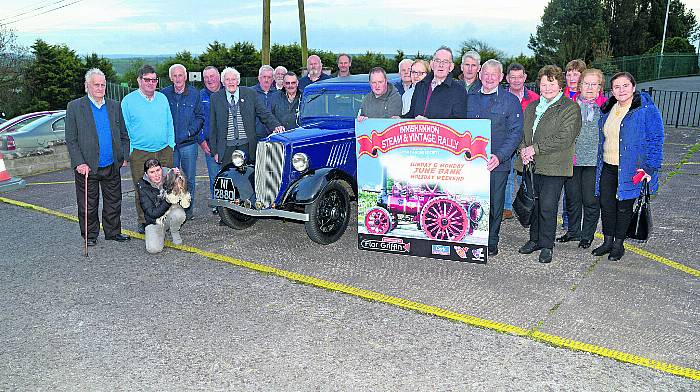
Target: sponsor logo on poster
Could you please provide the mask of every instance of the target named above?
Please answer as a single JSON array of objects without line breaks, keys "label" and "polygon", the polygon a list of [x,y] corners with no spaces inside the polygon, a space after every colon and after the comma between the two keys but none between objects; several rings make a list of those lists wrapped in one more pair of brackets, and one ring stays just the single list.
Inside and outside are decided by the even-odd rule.
[{"label": "sponsor logo on poster", "polygon": [[432,247],[432,254],[437,255],[450,255],[450,247],[446,245],[439,245],[433,244]]},{"label": "sponsor logo on poster", "polygon": [[405,242],[399,238],[384,237],[380,240],[368,239],[363,239],[360,244],[361,249],[386,251],[400,253],[410,253],[410,243]]},{"label": "sponsor logo on poster", "polygon": [[455,251],[460,258],[465,259],[467,258],[467,254],[469,250],[469,248],[467,247],[458,246],[454,246]]},{"label": "sponsor logo on poster", "polygon": [[475,261],[484,261],[484,252],[483,248],[476,248],[471,251]]}]

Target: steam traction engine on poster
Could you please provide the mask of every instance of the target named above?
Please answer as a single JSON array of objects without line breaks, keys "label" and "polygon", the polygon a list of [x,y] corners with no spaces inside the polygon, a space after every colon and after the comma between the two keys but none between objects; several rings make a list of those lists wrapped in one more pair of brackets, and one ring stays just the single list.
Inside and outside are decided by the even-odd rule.
[{"label": "steam traction engine on poster", "polygon": [[366,213],[364,223],[369,234],[385,234],[395,229],[400,219],[415,223],[430,239],[459,241],[467,234],[472,235],[484,215],[484,209],[478,201],[462,200],[456,196],[442,190],[438,184],[409,185],[393,182],[390,190],[385,180],[384,187],[377,197],[377,206],[369,208]]}]

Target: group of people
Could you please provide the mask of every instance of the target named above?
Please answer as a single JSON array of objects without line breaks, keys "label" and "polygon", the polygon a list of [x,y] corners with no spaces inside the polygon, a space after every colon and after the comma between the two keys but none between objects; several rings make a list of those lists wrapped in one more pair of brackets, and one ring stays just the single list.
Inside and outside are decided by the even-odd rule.
[{"label": "group of people", "polygon": [[[395,84],[389,83],[386,70],[378,66],[369,72],[370,92],[364,97],[357,121],[372,118],[487,119],[491,121],[491,154],[486,165],[490,173],[490,194],[488,255],[497,256],[501,221],[512,217],[513,192],[520,172],[531,170],[537,197],[530,223],[529,240],[518,250],[525,255],[540,250],[539,262],[550,263],[555,242],[579,241],[579,248],[590,248],[598,220],[602,216],[604,243],[593,250],[592,254],[618,261],[624,254],[624,239],[631,219],[634,200],[639,196],[643,181],[648,181],[652,193],[657,190],[664,134],[661,116],[648,95],[636,90],[634,76],[623,71],[610,79],[613,97],[607,101],[603,96],[604,76],[599,69],[587,69],[583,60],[573,60],[563,72],[558,66],[548,65],[539,70],[536,80],[541,96],[525,87],[527,76],[523,66],[514,62],[505,69],[495,58],[482,63],[479,53],[470,50],[462,56],[460,77],[453,79],[454,59],[450,47],[439,47],[430,61],[405,59],[399,63],[400,80]],[[257,142],[260,138],[298,126],[297,115],[304,86],[332,77],[322,72],[321,59],[314,54],[307,59],[307,75],[301,78],[282,67],[261,66],[257,85],[251,88],[239,86],[241,74],[230,66],[221,71],[211,65],[203,70],[204,88],[200,91],[186,83],[187,71],[181,63],[171,66],[168,73],[173,85],[156,92],[158,78],[153,66],[145,65],[138,70],[138,89],[125,96],[121,104],[105,98],[105,76],[95,68],[85,74],[86,96],[69,103],[66,120],[66,138],[75,175],[81,233],[89,245],[95,245],[99,232],[98,207],[98,187],[102,188],[105,239],[125,242],[130,238],[120,233],[121,184],[119,168],[129,164],[135,189],[139,232],[145,233],[148,252],[162,251],[165,233],[170,230],[174,243],[181,243],[179,227],[193,216],[194,200],[184,205],[173,206],[164,195],[163,178],[171,169],[183,174],[194,199],[197,154],[200,149],[205,155],[212,196],[215,177],[221,166],[230,162],[233,150],[240,150],[254,162]],[[563,190],[567,232],[556,239],[557,213]],[[349,77],[352,57],[343,53],[337,58],[338,72],[334,77]],[[82,220],[87,207],[88,226]],[[87,203],[81,202],[87,191]],[[501,84],[505,77],[507,88]]]}]

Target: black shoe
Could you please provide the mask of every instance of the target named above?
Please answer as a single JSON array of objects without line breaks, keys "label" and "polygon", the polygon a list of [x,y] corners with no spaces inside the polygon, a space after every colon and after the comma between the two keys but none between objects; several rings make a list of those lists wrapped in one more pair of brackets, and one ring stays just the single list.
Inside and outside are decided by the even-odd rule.
[{"label": "black shoe", "polygon": [[575,241],[579,241],[580,239],[579,237],[571,236],[568,232],[563,235],[557,238],[556,241],[559,242],[566,243],[564,242]]},{"label": "black shoe", "polygon": [[595,256],[602,256],[606,254],[610,253],[611,250],[613,245],[614,238],[615,237],[611,236],[604,235],[604,240],[603,244],[596,248],[590,253]]},{"label": "black shoe", "polygon": [[106,240],[110,240],[120,242],[125,242],[130,240],[132,238],[126,235],[118,234],[115,236],[106,238]]},{"label": "black shoe", "polygon": [[141,234],[145,234],[145,230],[146,224],[142,223],[143,224],[139,224],[139,226],[137,230],[137,233]]},{"label": "black shoe", "polygon": [[587,239],[581,239],[578,245],[579,248],[588,249],[591,245],[592,241]]},{"label": "black shoe", "polygon": [[494,256],[498,254],[498,249],[497,245],[489,245],[488,248],[488,256]]},{"label": "black shoe", "polygon": [[97,239],[95,238],[88,238],[87,241],[87,246],[91,247],[96,245],[97,241]]},{"label": "black shoe", "polygon": [[530,254],[537,250],[543,249],[534,242],[533,241],[529,241],[521,247],[518,251],[519,253],[524,254]]},{"label": "black shoe", "polygon": [[623,256],[625,252],[624,245],[624,239],[616,239],[613,244],[612,248],[609,255],[608,254],[608,259],[612,261],[616,261],[620,260]]},{"label": "black shoe", "polygon": [[544,248],[540,252],[538,261],[541,263],[549,263],[552,261],[552,257],[553,253],[552,249]]}]

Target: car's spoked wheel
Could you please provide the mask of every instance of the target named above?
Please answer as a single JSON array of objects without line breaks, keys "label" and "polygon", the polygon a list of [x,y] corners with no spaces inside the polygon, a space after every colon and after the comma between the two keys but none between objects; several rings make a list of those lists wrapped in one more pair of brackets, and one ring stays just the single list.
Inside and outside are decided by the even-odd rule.
[{"label": "car's spoked wheel", "polygon": [[424,232],[429,238],[442,240],[459,241],[464,237],[469,228],[469,222],[466,211],[458,202],[448,198],[433,198],[425,205],[421,211],[420,219],[421,227]]},{"label": "car's spoked wheel", "polygon": [[344,186],[337,180],[332,180],[326,187],[314,202],[305,207],[305,211],[309,216],[309,221],[304,224],[309,238],[315,242],[325,245],[334,242],[339,239],[347,228],[349,217],[349,204],[350,198]]},{"label": "car's spoked wheel", "polygon": [[369,234],[384,234],[396,227],[392,219],[389,213],[385,208],[379,207],[373,207],[367,211],[365,218],[365,226]]}]

